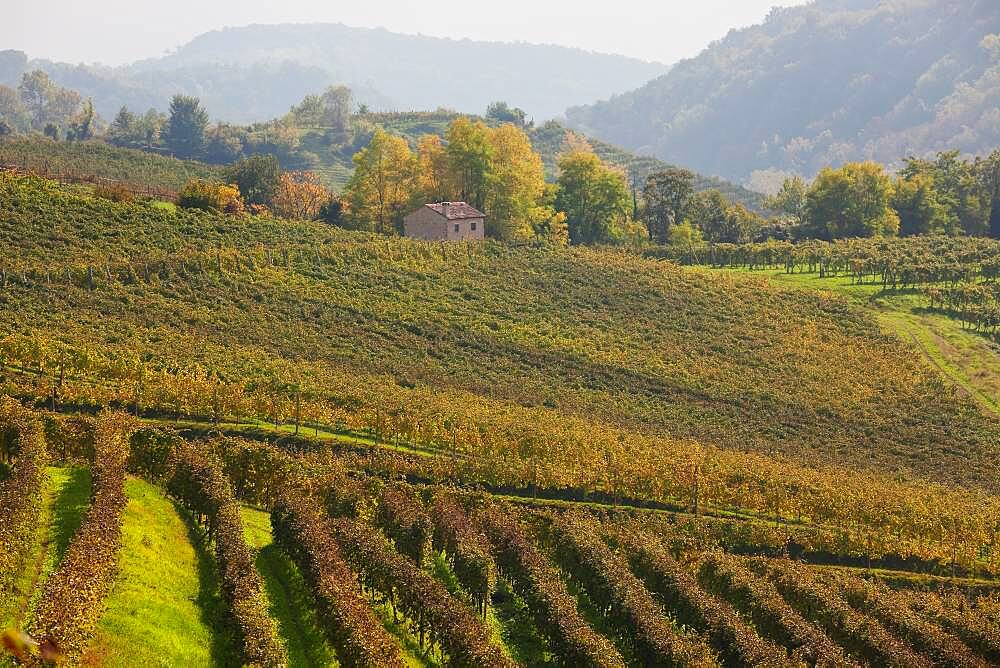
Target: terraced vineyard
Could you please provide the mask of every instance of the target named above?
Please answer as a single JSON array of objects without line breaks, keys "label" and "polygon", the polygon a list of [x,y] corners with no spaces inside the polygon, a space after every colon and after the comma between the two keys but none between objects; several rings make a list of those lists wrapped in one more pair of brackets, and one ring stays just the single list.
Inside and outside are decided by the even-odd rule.
[{"label": "terraced vineyard", "polygon": [[[685,536],[671,513],[565,503],[554,509],[523,498],[515,503],[453,486],[398,482],[379,470],[380,447],[347,449],[304,438],[279,445],[219,435],[197,438],[111,411],[86,419],[27,409],[5,399],[0,418],[8,473],[0,488],[6,512],[1,523],[4,574],[17,577],[36,568],[20,536],[51,533],[57,525],[45,513],[58,505],[44,499],[43,467],[83,464],[92,471],[92,497],[60,560],[36,585],[10,588],[4,607],[20,610],[23,600],[36,601],[23,613],[5,617],[22,631],[7,631],[4,642],[22,664],[54,660],[91,665],[130,665],[130,657],[156,656],[223,665],[571,665],[575,666],[668,665],[694,666],[809,665],[989,665],[1000,653],[998,599],[991,582],[868,572],[861,574],[774,557],[736,555]],[[129,565],[155,536],[131,544],[132,515],[145,507],[162,509],[164,496],[190,534],[161,556],[182,565],[188,541],[198,560],[197,614],[219,614],[208,629],[175,595],[190,579],[183,571],[155,584],[156,600],[145,603],[144,615],[165,615],[177,630],[210,646],[179,646],[165,628],[150,636],[145,624],[125,623],[121,610],[137,577]],[[251,536],[273,535],[268,562],[282,561],[281,569],[266,568]],[[256,524],[261,510],[270,512],[269,523]],[[149,527],[166,531],[172,520]],[[318,635],[303,641],[303,627]]]},{"label": "terraced vineyard", "polygon": [[28,664],[59,656],[70,664],[122,666],[164,661],[174,665],[981,665],[996,661],[1000,623],[996,420],[946,384],[936,370],[845,298],[605,250],[424,243],[344,232],[319,223],[172,211],[140,203],[117,204],[47,180],[0,174],[0,396],[0,576],[6,644]]}]

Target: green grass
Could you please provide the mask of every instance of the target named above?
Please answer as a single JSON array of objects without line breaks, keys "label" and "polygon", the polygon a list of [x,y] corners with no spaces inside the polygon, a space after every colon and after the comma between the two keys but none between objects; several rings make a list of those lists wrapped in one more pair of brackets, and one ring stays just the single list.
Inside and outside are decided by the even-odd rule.
[{"label": "green grass", "polygon": [[500,579],[492,596],[488,621],[496,630],[509,652],[519,664],[529,667],[555,665],[555,656],[549,651],[545,638],[540,635],[531,617],[531,613],[526,603],[513,590],[505,580]]},{"label": "green grass", "polygon": [[[272,617],[277,621],[280,633],[287,646],[289,663],[292,668],[299,666],[322,666],[337,665],[334,649],[325,640],[325,633],[315,611],[314,605],[306,584],[298,570],[285,553],[272,543],[270,520],[267,512],[244,506],[241,511],[248,543],[258,551],[256,565],[264,581]],[[391,609],[387,603],[374,602],[372,606],[377,618],[389,632],[399,640],[405,664],[414,668],[439,665],[427,649],[421,649],[415,636],[411,634],[402,618],[394,622]]]},{"label": "green grass", "polygon": [[238,661],[232,631],[227,620],[226,607],[220,593],[216,566],[212,557],[200,544],[201,536],[159,489],[143,481],[131,479],[124,485],[129,502],[124,515],[120,573],[109,597],[87,660],[109,667],[126,667],[235,665]]},{"label": "green grass", "polygon": [[313,606],[313,602],[307,586],[297,568],[288,556],[273,543],[269,515],[265,511],[243,506],[241,512],[248,544],[257,551],[256,566],[264,581],[271,617],[277,621],[279,633],[287,647],[289,668],[329,666],[337,665],[335,651],[325,640],[323,629]]},{"label": "green grass", "polygon": [[44,493],[45,498],[39,525],[43,529],[36,534],[36,538],[23,569],[15,583],[16,597],[11,601],[4,602],[0,619],[0,629],[11,627],[24,629],[26,620],[35,606],[45,580],[58,565],[89,507],[91,485],[89,469],[74,467],[48,467]]}]

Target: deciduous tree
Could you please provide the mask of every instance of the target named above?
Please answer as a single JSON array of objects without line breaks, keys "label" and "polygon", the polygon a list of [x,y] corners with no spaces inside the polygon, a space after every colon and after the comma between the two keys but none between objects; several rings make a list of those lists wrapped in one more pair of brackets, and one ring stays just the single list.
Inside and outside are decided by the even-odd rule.
[{"label": "deciduous tree", "polygon": [[890,206],[892,183],[890,178],[879,164],[872,162],[849,163],[838,169],[827,168],[821,171],[808,193],[806,210],[811,223],[828,238],[861,237],[893,235],[899,231],[899,218]]},{"label": "deciduous tree", "polygon": [[272,205],[275,213],[280,216],[292,219],[313,219],[317,217],[322,207],[330,199],[330,193],[320,184],[316,175],[311,172],[293,172],[280,174],[277,187],[272,198]]},{"label": "deciduous tree", "polygon": [[591,152],[577,151],[564,156],[559,162],[559,190],[556,200],[556,208],[566,214],[570,240],[573,244],[588,243],[607,243],[613,241],[620,231],[621,226],[627,219],[631,204],[625,177],[622,173],[603,164],[598,156]]},{"label": "deciduous tree", "polygon": [[651,240],[660,243],[667,243],[670,226],[681,221],[687,203],[694,191],[694,174],[687,170],[676,168],[672,168],[649,175],[644,190],[644,198],[646,205],[645,214],[647,227]]},{"label": "deciduous tree", "polygon": [[228,182],[237,185],[247,204],[263,205],[270,206],[274,194],[278,187],[281,170],[278,160],[275,156],[266,154],[257,154],[239,160],[233,164],[226,170],[225,177]]},{"label": "deciduous tree", "polygon": [[370,229],[386,234],[401,231],[403,218],[410,203],[414,186],[414,158],[405,140],[378,128],[373,136],[371,143],[354,156],[355,171],[345,189],[345,198],[349,205],[349,217],[357,228]]}]

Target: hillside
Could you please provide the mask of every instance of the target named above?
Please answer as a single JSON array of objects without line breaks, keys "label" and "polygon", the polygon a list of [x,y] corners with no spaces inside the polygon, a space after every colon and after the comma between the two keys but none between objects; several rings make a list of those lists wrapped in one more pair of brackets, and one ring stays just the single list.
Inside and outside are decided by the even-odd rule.
[{"label": "hillside", "polygon": [[[112,356],[136,354],[163,369],[198,364],[242,383],[301,383],[328,391],[337,405],[351,404],[366,381],[383,389],[388,401],[408,403],[412,394],[430,393],[440,412],[461,411],[477,421],[496,409],[516,420],[521,411],[538,411],[558,429],[577,429],[585,423],[733,449],[783,453],[813,463],[900,471],[941,481],[954,480],[992,486],[997,428],[970,405],[949,395],[935,375],[900,344],[879,334],[875,323],[838,300],[756,283],[737,282],[616,252],[580,249],[549,251],[496,246],[436,248],[402,239],[366,238],[311,222],[222,218],[97,200],[30,179],[4,177],[0,194],[0,239],[6,249],[7,289],[1,294],[4,329],[22,334],[54,332],[67,344],[76,342]],[[52,220],[59,221],[57,246],[50,242]],[[220,276],[209,269],[230,267]],[[98,269],[83,281],[88,266]]]},{"label": "hillside", "polygon": [[[358,101],[380,110],[432,110],[442,107],[478,114],[496,99],[506,99],[540,121],[561,114],[567,105],[582,104],[633,88],[666,71],[665,65],[563,47],[517,43],[492,43],[398,34],[379,29],[354,28],[338,24],[282,24],[230,28],[201,35],[169,55],[116,68],[61,64],[42,60],[23,61],[23,68],[44,68],[58,84],[94,98],[99,113],[111,119],[122,104],[141,111],[151,107],[164,111],[173,93],[198,94],[216,119],[239,123],[263,121],[283,114],[306,95],[336,84],[346,84],[355,90]],[[11,85],[21,75],[15,66],[5,66],[0,84]]]},{"label": "hillside", "polygon": [[14,167],[37,174],[68,180],[106,179],[119,182],[141,189],[169,192],[177,192],[191,178],[214,179],[221,178],[222,167],[160,155],[144,151],[115,147],[98,141],[80,142],[58,142],[38,137],[6,138],[0,142],[0,167]]},{"label": "hillside", "polygon": [[572,108],[566,113],[570,126],[610,142],[703,172],[742,182],[756,170],[778,169],[810,176],[824,166],[850,160],[870,159],[890,163],[911,154],[920,156],[950,149],[982,154],[1000,143],[1000,83],[1000,5],[990,0],[816,0],[805,6],[773,10],[763,24],[734,32],[639,89],[590,106]]},{"label": "hillside", "polygon": [[948,388],[934,369],[857,307],[831,293],[784,288],[764,279],[692,269],[618,250],[425,243],[348,232],[313,222],[216,215],[94,198],[87,189],[14,174],[0,174],[0,510],[0,615],[6,650],[29,657],[54,648],[69,665],[123,666],[160,660],[199,665],[320,666],[710,666],[817,665],[976,666],[997,662],[998,552],[997,422]]}]

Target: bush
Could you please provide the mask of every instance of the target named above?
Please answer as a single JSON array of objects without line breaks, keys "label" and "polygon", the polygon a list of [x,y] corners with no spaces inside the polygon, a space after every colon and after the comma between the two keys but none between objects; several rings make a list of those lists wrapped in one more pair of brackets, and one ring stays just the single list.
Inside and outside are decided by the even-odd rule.
[{"label": "bush", "polygon": [[178,194],[178,206],[187,209],[197,209],[217,213],[221,212],[233,215],[242,215],[246,211],[238,188],[234,185],[228,185],[197,179],[191,179]]},{"label": "bush", "polygon": [[133,201],[134,197],[132,193],[124,184],[118,183],[104,183],[95,186],[93,193],[95,197],[121,203],[127,203]]}]

